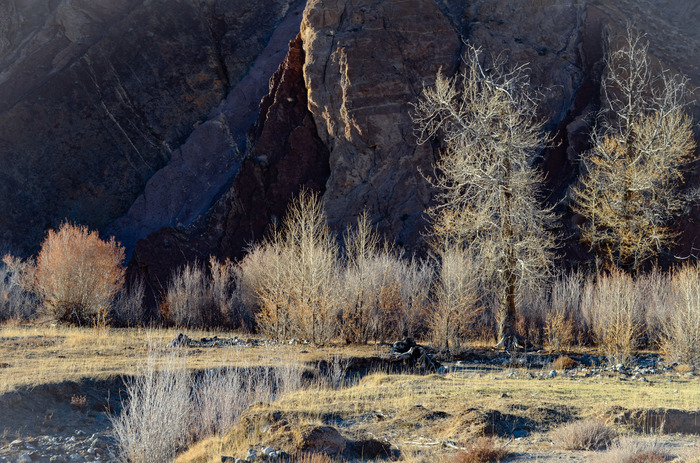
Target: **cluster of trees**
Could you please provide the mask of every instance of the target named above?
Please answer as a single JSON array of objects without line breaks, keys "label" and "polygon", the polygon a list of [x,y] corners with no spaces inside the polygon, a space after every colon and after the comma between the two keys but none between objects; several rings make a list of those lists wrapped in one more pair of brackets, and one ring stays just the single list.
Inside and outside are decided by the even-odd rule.
[{"label": "cluster of trees", "polygon": [[[542,204],[540,189],[543,178],[535,161],[549,141],[537,113],[537,95],[530,89],[526,68],[507,69],[501,61],[486,58],[479,49],[468,47],[459,75],[450,78],[438,72],[435,85],[424,89],[413,111],[420,144],[437,138],[442,144],[441,155],[428,179],[436,189],[435,205],[427,211],[432,227],[429,237],[431,257],[424,261],[405,259],[380,240],[365,215],[339,239],[328,229],[319,197],[305,191],[294,201],[282,226],[238,263],[210,261],[207,269],[196,263],[176,272],[161,302],[162,320],[184,326],[224,325],[259,330],[275,338],[300,337],[320,344],[339,337],[350,343],[409,335],[428,335],[444,349],[455,345],[476,322],[491,328],[483,313],[493,311],[498,322],[498,345],[507,349],[525,345],[518,310],[526,297],[550,286],[557,243],[555,210]],[[572,209],[585,218],[580,235],[604,268],[636,275],[644,264],[672,244],[676,234],[670,222],[690,201],[680,191],[686,168],[695,149],[691,118],[684,113],[688,90],[685,78],[665,72],[654,73],[643,38],[628,29],[626,37],[610,40],[601,84],[602,102],[591,137],[591,149],[581,154],[582,176],[571,192]],[[144,285],[135,283],[129,292],[124,291],[123,249],[114,240],[104,241],[86,228],[66,223],[57,231],[49,231],[35,262],[21,262],[6,255],[1,281],[7,294],[28,306],[27,292],[40,299],[42,313],[56,320],[78,324],[106,324],[110,318],[125,324],[139,322]],[[542,325],[553,340],[570,315],[561,309]]]},{"label": "cluster of trees", "polygon": [[[535,159],[547,142],[541,122],[536,119],[537,107],[536,95],[529,91],[528,80],[523,68],[507,70],[497,61],[485,68],[480,51],[470,46],[463,61],[463,70],[458,77],[451,78],[438,74],[434,88],[425,88],[415,109],[420,142],[439,137],[445,145],[431,180],[438,190],[437,205],[429,211],[437,241],[461,248],[476,256],[482,271],[484,286],[493,289],[500,300],[499,323],[499,345],[507,348],[521,344],[514,330],[517,301],[526,288],[537,287],[548,276],[554,257],[555,242],[553,209],[542,206],[538,193],[542,178],[535,165]],[[573,209],[585,218],[581,238],[608,269],[619,268],[633,273],[671,243],[676,235],[670,221],[689,203],[679,190],[684,171],[695,149],[691,119],[683,112],[688,92],[686,79],[666,72],[655,74],[648,57],[648,46],[640,35],[628,28],[622,47],[614,48],[615,40],[610,39],[601,85],[602,103],[591,138],[591,149],[581,154],[584,175],[573,189]]]}]

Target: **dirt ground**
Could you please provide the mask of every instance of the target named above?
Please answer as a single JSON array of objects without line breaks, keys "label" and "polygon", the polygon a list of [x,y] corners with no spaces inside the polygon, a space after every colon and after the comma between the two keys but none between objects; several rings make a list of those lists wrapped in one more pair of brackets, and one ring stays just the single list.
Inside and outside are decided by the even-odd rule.
[{"label": "dirt ground", "polygon": [[[387,354],[391,346],[375,346],[364,349],[338,347],[318,349],[307,345],[274,345],[275,356],[290,350],[305,363],[310,378],[322,376],[327,365],[321,359],[348,353],[341,362],[346,380],[342,387],[315,387],[290,394],[270,404],[247,411],[247,423],[259,421],[247,435],[239,429],[218,438],[217,451],[193,452],[199,456],[188,461],[220,461],[222,455],[244,456],[247,450],[268,446],[291,450],[282,433],[271,432],[263,417],[275,416],[292,428],[303,423],[332,426],[349,440],[373,438],[392,444],[394,459],[419,462],[439,461],[455,453],[455,448],[469,445],[471,438],[484,434],[494,436],[496,444],[509,450],[508,462],[569,462],[604,461],[605,452],[562,450],[552,439],[552,430],[579,419],[594,418],[607,422],[622,436],[650,443],[683,462],[700,455],[700,377],[691,369],[665,364],[656,353],[641,355],[636,364],[623,369],[607,366],[591,352],[569,353],[576,365],[568,370],[552,369],[553,354],[535,353],[512,356],[487,348],[471,348],[459,359],[449,359],[437,373],[419,374],[401,368]],[[13,385],[9,375],[14,365],[30,366],[35,359],[61,355],[58,335],[52,334],[49,350],[43,350],[35,334],[28,334],[25,345],[21,333],[13,332],[13,336],[1,337],[0,381],[8,385],[0,396],[0,462],[114,461],[117,447],[110,434],[110,413],[119,413],[124,388],[123,375],[134,369],[120,367],[101,369],[99,375],[73,379],[79,369],[73,361],[65,377],[53,372],[56,381],[37,370],[37,383]],[[195,370],[207,364],[204,359],[224,358],[268,363],[270,346],[256,341],[231,346],[191,347]],[[672,419],[689,421],[684,430],[670,434],[650,418],[638,423],[639,410],[670,410],[680,411]],[[82,336],[82,341],[70,341],[72,348],[80,351],[80,342],[95,350],[89,336]],[[33,373],[24,371],[21,382],[26,383]],[[165,343],[170,334],[161,334],[158,342]],[[100,352],[109,352],[103,339]],[[222,360],[211,360],[210,365],[222,365]],[[124,362],[114,350],[115,361]],[[117,349],[129,353],[124,345]]]}]

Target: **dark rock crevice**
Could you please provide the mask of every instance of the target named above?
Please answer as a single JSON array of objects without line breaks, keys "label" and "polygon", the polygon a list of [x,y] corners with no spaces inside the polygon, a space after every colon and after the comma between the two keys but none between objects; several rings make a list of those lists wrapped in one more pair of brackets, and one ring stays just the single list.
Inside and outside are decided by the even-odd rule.
[{"label": "dark rock crevice", "polygon": [[304,52],[301,39],[298,37],[290,43],[288,54],[270,80],[270,92],[261,100],[258,121],[249,133],[254,144],[244,160],[229,190],[223,194],[207,213],[186,229],[164,228],[137,243],[129,269],[130,273],[144,278],[154,294],[161,293],[170,277],[170,272],[180,265],[197,260],[203,263],[211,254],[220,258],[238,259],[243,256],[247,246],[263,238],[270,223],[283,217],[288,204],[302,188],[323,192],[330,171],[328,150],[318,137],[314,120],[307,108],[307,95],[303,76]]}]

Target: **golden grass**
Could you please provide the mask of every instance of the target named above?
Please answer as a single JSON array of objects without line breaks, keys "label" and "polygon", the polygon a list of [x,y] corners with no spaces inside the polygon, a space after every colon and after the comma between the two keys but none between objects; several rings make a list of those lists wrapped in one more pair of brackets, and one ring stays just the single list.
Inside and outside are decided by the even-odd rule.
[{"label": "golden grass", "polygon": [[[662,379],[648,383],[624,381],[613,378],[572,379],[562,376],[545,380],[506,378],[507,371],[421,376],[373,374],[361,379],[357,384],[343,389],[315,388],[294,392],[269,405],[259,405],[248,411],[263,416],[278,410],[296,423],[316,423],[352,420],[354,433],[385,436],[407,456],[418,448],[421,454],[415,461],[441,456],[439,445],[432,448],[420,447],[421,441],[452,440],[466,444],[475,436],[464,425],[463,415],[470,409],[498,411],[528,418],[543,424],[543,428],[553,429],[563,423],[548,415],[548,410],[568,411],[569,415],[562,420],[601,417],[602,412],[617,406],[627,408],[649,408],[662,407],[684,409],[697,409],[700,399],[700,388],[697,380],[679,380],[669,383]],[[259,429],[245,430],[238,426],[229,435],[205,445],[214,452],[198,459],[180,458],[181,462],[195,461],[200,462],[218,461],[220,455],[244,456],[246,450],[273,444],[279,437],[269,431],[264,432]],[[259,427],[265,429],[266,420],[262,419]]]},{"label": "golden grass", "polygon": [[[400,449],[404,456],[418,455],[415,461],[423,461],[432,450],[412,444],[421,441],[450,439],[467,444],[471,436],[460,418],[468,409],[495,410],[546,423],[546,427],[558,427],[560,419],[600,418],[601,413],[616,407],[629,408],[670,408],[697,410],[700,403],[700,379],[678,372],[648,377],[649,382],[622,381],[615,375],[585,378],[565,375],[540,380],[518,375],[509,378],[510,369],[485,369],[426,376],[370,374],[347,388],[314,387],[287,395],[270,405],[255,405],[250,413],[280,411],[290,417],[290,423],[319,423],[346,420],[354,420],[353,432],[385,437]],[[43,326],[0,326],[0,394],[22,387],[65,381],[133,374],[144,361],[150,346],[163,347],[181,331],[173,329],[89,329]],[[388,346],[322,347],[283,344],[258,348],[235,347],[187,349],[187,368],[200,369],[221,366],[248,366],[282,364],[291,360],[306,363],[331,359],[335,355],[364,357],[386,354]],[[222,454],[239,456],[250,448],[270,444],[271,433],[261,427],[244,434],[237,430],[225,436],[212,437],[195,445],[177,460],[201,463],[219,461]],[[234,333],[187,330],[186,334],[194,339],[206,336],[231,337]],[[569,418],[547,416],[547,409],[565,412]]]},{"label": "golden grass", "polygon": [[[48,325],[26,326],[2,325],[0,329],[0,394],[23,387],[66,381],[77,381],[83,378],[103,379],[117,375],[132,375],[145,359],[150,345],[162,349],[183,330],[173,329],[150,329],[80,328]],[[187,349],[187,365],[191,370],[226,366],[247,366],[272,365],[289,359],[289,353],[302,362],[311,362],[331,358],[335,355],[355,355],[360,356],[377,355],[379,346],[361,346],[348,349],[332,346],[321,348],[306,346],[273,345],[265,348],[230,347],[193,349]],[[186,334],[193,339],[212,336],[231,337],[237,333],[215,331],[185,330]],[[250,336],[238,333],[242,340]],[[309,352],[297,355],[302,349]]]}]

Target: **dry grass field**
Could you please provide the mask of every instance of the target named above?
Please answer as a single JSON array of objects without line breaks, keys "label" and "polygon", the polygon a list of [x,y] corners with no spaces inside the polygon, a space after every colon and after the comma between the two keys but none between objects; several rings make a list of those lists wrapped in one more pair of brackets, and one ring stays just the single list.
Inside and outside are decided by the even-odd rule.
[{"label": "dry grass field", "polygon": [[[298,443],[298,431],[306,426],[334,426],[345,438],[357,440],[372,438],[391,444],[403,461],[473,461],[462,457],[457,448],[469,448],[484,434],[494,437],[489,445],[505,448],[510,454],[503,461],[590,461],[606,452],[564,450],[553,441],[552,432],[568,423],[589,418],[610,424],[615,433],[660,444],[678,461],[691,461],[690,456],[700,453],[698,435],[667,435],[656,429],[636,429],[632,420],[626,424],[614,421],[626,410],[655,409],[700,410],[700,378],[683,368],[649,376],[644,380],[606,371],[591,374],[588,369],[559,370],[551,376],[550,365],[538,368],[512,368],[473,362],[449,363],[445,373],[425,375],[387,373],[382,363],[375,360],[388,356],[387,345],[314,347],[302,344],[277,344],[261,342],[229,347],[193,347],[180,350],[188,370],[199,371],[224,367],[280,366],[292,362],[305,372],[305,386],[266,403],[256,403],[243,412],[239,421],[230,432],[200,440],[178,458],[182,462],[220,462],[222,455],[245,457],[247,450],[271,446],[292,453]],[[52,385],[104,380],[113,383],[139,372],[150,351],[167,352],[166,345],[179,334],[173,329],[95,329],[3,326],[0,330],[0,397],[31,397],[31,390],[43,395],[43,407],[56,408],[51,401],[70,402],[71,394],[45,394]],[[5,439],[41,432],[22,420],[22,430],[7,429],[14,417],[5,415],[3,420]],[[319,372],[318,363],[332,364],[334,357],[355,361],[339,360],[340,372]],[[233,337],[232,332],[187,332],[189,337]],[[53,416],[54,425],[62,419],[60,412]],[[485,351],[485,346],[473,346],[474,350]]]}]

